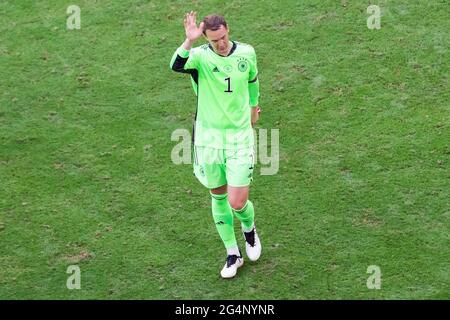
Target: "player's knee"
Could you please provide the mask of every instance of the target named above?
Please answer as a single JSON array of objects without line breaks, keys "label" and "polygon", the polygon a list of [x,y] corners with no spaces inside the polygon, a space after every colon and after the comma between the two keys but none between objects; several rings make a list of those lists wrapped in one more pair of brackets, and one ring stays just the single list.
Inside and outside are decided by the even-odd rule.
[{"label": "player's knee", "polygon": [[241,210],[245,205],[247,201],[247,199],[245,198],[235,198],[231,197],[230,199],[229,197],[229,202],[231,207],[235,210]]},{"label": "player's knee", "polygon": [[210,192],[213,194],[223,194],[227,193],[227,185],[223,185],[223,186],[216,188],[210,189]]}]

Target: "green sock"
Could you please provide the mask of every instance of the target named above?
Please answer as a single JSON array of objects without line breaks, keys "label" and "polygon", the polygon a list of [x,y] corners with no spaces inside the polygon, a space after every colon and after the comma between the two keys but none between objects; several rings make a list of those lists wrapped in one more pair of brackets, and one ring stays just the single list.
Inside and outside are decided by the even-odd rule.
[{"label": "green sock", "polygon": [[242,225],[245,232],[251,231],[254,225],[254,208],[252,202],[248,199],[247,202],[242,209],[238,210],[233,210],[236,215],[236,217],[240,220]]},{"label": "green sock", "polygon": [[237,247],[237,244],[234,231],[233,220],[233,214],[227,198],[227,193],[220,195],[215,194],[211,193],[212,199],[212,212],[214,221],[218,232],[226,248],[228,249]]}]

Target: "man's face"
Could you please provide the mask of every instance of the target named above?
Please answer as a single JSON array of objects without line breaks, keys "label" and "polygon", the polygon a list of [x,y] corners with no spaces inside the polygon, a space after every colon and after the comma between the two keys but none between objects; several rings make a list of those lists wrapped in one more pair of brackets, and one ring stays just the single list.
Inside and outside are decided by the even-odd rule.
[{"label": "man's face", "polygon": [[228,54],[229,48],[229,39],[228,35],[229,31],[225,26],[221,25],[219,29],[214,31],[210,30],[206,30],[206,38],[211,45],[213,47],[214,51],[221,55],[225,55]]}]

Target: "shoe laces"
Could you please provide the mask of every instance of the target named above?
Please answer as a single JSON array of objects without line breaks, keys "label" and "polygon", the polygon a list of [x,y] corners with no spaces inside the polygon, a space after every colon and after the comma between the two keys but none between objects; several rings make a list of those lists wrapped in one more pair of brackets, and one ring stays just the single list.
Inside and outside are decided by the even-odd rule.
[{"label": "shoe laces", "polygon": [[226,260],[227,268],[231,267],[234,263],[235,264],[238,258],[242,258],[235,255],[228,255]]},{"label": "shoe laces", "polygon": [[255,245],[255,228],[254,228],[249,232],[244,232],[244,236],[247,243],[249,243],[250,246],[254,247]]}]

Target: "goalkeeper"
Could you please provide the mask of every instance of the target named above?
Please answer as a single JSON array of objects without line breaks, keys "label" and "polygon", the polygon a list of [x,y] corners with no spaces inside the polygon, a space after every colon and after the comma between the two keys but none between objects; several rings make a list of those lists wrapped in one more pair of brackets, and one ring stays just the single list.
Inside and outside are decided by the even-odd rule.
[{"label": "goalkeeper", "polygon": [[[261,243],[256,232],[254,207],[249,198],[249,186],[253,176],[254,158],[254,144],[253,127],[259,116],[258,100],[259,96],[259,86],[257,64],[255,50],[251,45],[229,40],[229,28],[223,17],[218,15],[209,15],[197,26],[196,13],[191,11],[185,15],[184,24],[186,39],[173,55],[170,64],[171,69],[177,72],[189,74],[197,100],[197,107],[193,132],[194,150],[194,173],[197,178],[210,192],[212,199],[212,214],[218,232],[227,252],[226,262],[221,272],[222,278],[231,278],[235,276],[238,268],[243,265],[244,260],[237,244],[233,224],[234,215],[240,220],[248,258],[255,262],[261,255]],[[208,43],[194,48],[193,44],[203,35]]]}]

